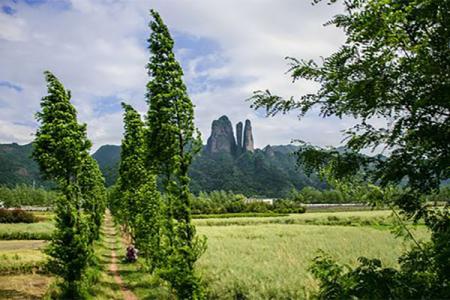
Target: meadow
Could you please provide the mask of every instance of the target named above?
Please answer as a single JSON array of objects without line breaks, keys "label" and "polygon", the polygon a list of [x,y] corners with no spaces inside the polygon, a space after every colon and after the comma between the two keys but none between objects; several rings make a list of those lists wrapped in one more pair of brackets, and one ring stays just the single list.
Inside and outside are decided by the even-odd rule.
[{"label": "meadow", "polygon": [[[271,298],[276,299],[299,298],[308,298],[317,287],[317,283],[308,271],[312,259],[322,250],[342,264],[355,265],[357,257],[380,258],[385,266],[397,267],[397,258],[411,244],[394,236],[389,230],[393,220],[389,211],[350,211],[346,212],[313,212],[301,214],[261,217],[246,217],[194,219],[198,233],[208,238],[208,249],[197,263],[197,267],[206,283],[208,298],[217,299],[252,299]],[[14,287],[13,282],[20,279],[24,285],[29,285],[32,297],[43,295],[51,282],[51,278],[42,273],[37,266],[45,261],[45,256],[40,249],[47,243],[43,240],[31,240],[25,235],[49,235],[53,228],[50,214],[45,214],[38,223],[28,224],[0,224],[0,236],[17,236],[20,240],[4,239],[0,241],[0,277],[11,278],[12,284],[7,287],[0,283],[0,298],[10,298],[15,293],[23,296],[24,288]],[[119,263],[119,271],[126,285],[140,298],[168,298],[168,293],[163,289],[154,289],[159,285],[157,281],[139,268],[139,264],[127,264]],[[125,247],[119,237],[106,236],[104,231],[102,241],[97,246],[97,255],[102,265],[107,265],[110,258],[110,251],[114,248],[119,256],[123,255]],[[92,292],[100,299],[120,299],[117,286],[105,267],[101,277],[103,283],[95,286]],[[428,234],[424,226],[418,226],[413,232],[418,239],[428,239]]]},{"label": "meadow", "polygon": [[[395,267],[397,263],[398,256],[408,247],[408,243],[395,238],[389,231],[369,227],[306,225],[261,224],[257,225],[203,226],[198,226],[198,232],[207,236],[208,240],[208,250],[200,260],[198,265],[210,287],[210,298],[232,299],[236,297],[243,297],[252,299],[287,298],[307,298],[309,292],[317,287],[314,279],[308,271],[311,261],[321,250],[329,254],[338,261],[344,264],[355,265],[357,257],[362,256],[373,258],[381,258],[385,265]],[[426,230],[417,230],[416,234],[421,238],[427,238]]]}]

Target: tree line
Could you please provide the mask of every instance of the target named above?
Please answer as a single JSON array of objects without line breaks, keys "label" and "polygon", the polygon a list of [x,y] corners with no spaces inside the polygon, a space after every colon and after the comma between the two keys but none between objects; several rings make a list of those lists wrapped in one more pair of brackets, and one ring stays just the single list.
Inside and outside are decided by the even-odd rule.
[{"label": "tree line", "polygon": [[[199,299],[204,297],[199,275],[194,271],[194,263],[206,248],[206,239],[196,235],[195,228],[191,223],[189,182],[188,169],[194,155],[201,147],[200,135],[194,124],[194,109],[182,79],[183,72],[173,53],[173,42],[168,29],[157,12],[151,9],[149,48],[151,55],[147,68],[150,79],[147,85],[147,100],[149,107],[145,123],[134,108],[123,102],[125,131],[123,139],[118,182],[113,192],[118,196],[109,205],[116,221],[123,225],[124,230],[139,249],[149,272],[169,282],[177,297],[181,299]],[[89,154],[91,143],[87,137],[85,124],[78,123],[76,110],[70,101],[72,95],[51,72],[45,71],[48,93],[41,101],[41,111],[35,115],[40,123],[33,145],[33,155],[44,178],[55,182],[60,195],[55,199],[56,229],[46,252],[49,256],[48,268],[61,279],[59,283],[60,292],[58,297],[65,299],[81,299],[87,297],[88,286],[94,281],[88,270],[96,264],[93,254],[93,242],[98,239],[106,205],[106,192],[102,175],[96,162]],[[161,185],[161,189],[157,189],[157,180]]]}]

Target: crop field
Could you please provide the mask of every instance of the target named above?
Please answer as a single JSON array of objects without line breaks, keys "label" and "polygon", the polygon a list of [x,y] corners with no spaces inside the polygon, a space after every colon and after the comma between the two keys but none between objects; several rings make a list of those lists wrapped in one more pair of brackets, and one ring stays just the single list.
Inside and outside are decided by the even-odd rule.
[{"label": "crop field", "polygon": [[29,223],[1,224],[0,225],[0,240],[46,240],[50,239],[51,234],[53,230],[54,226],[50,221],[45,221],[47,222]]},{"label": "crop field", "polygon": [[[322,250],[342,264],[356,265],[358,257],[380,258],[385,266],[397,267],[397,258],[411,244],[393,236],[389,229],[393,219],[388,211],[353,211],[349,212],[319,212],[273,217],[211,218],[194,220],[198,233],[207,237],[208,247],[206,252],[196,264],[206,284],[209,298],[222,299],[246,298],[250,299],[273,298],[308,298],[308,292],[316,288],[317,284],[308,270],[311,260]],[[37,267],[45,261],[45,256],[41,251],[47,241],[26,239],[16,240],[4,238],[0,241],[0,276],[8,279],[12,284],[0,283],[0,299],[18,299],[26,293],[32,299],[43,295],[52,281],[51,277],[41,273]],[[139,270],[138,266],[127,264],[120,264],[121,275],[126,283],[140,298],[153,297],[162,297],[166,294],[164,290],[155,290],[156,283],[152,284],[155,279]],[[5,237],[15,235],[19,237],[24,233],[31,235],[50,235],[53,228],[49,218],[42,218],[41,222],[32,224],[0,224],[0,235]],[[102,275],[103,285],[97,285],[95,293],[99,298],[121,299],[110,273],[105,271]],[[110,237],[106,245],[97,247],[100,258],[106,266],[111,246],[116,245],[116,252],[122,256],[124,252],[124,245],[119,242],[113,244]],[[428,239],[428,234],[424,226],[418,226],[413,232],[418,239]]]},{"label": "crop field", "polygon": [[342,225],[346,226],[367,225],[388,225],[392,224],[392,220],[391,211],[357,211],[335,212],[317,212],[298,214],[283,215],[271,217],[245,217],[223,218],[194,219],[194,224],[200,226],[217,226],[240,225],[275,224],[296,224],[319,225]]},{"label": "crop field", "polygon": [[[312,259],[322,250],[343,264],[356,265],[356,257],[363,256],[381,259],[385,265],[395,267],[398,256],[408,247],[408,243],[394,237],[388,230],[381,230],[366,226],[357,227],[347,226],[259,224],[260,225],[201,226],[197,227],[199,233],[208,236],[208,250],[200,260],[198,264],[210,286],[211,297],[231,299],[235,297],[244,296],[251,299],[286,298],[304,298],[308,296],[305,290],[313,290],[316,286],[315,281],[307,270]],[[416,235],[422,239],[427,237],[425,230],[420,229],[415,231]]]},{"label": "crop field", "polygon": [[[18,240],[4,239],[0,241],[0,299],[40,299],[45,293],[52,280],[50,276],[46,275],[42,268],[46,258],[42,250],[46,243],[44,240]],[[22,224],[0,224],[0,232],[11,232],[20,233],[21,238],[26,235],[21,233],[39,234],[49,234],[54,226],[43,225],[39,223],[31,224]]]}]

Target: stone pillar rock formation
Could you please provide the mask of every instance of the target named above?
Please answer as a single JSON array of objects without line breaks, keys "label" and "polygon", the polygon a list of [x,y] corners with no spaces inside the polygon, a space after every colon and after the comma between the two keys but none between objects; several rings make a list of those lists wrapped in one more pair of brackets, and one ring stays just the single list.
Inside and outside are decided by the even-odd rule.
[{"label": "stone pillar rock formation", "polygon": [[236,129],[237,145],[238,153],[240,153],[242,152],[243,144],[243,126],[242,122],[238,122],[236,125]]},{"label": "stone pillar rock formation", "polygon": [[211,129],[211,135],[208,139],[206,149],[207,153],[215,153],[224,152],[232,154],[235,154],[236,150],[236,142],[234,137],[233,128],[231,123],[227,116],[224,115],[217,120],[213,121]]},{"label": "stone pillar rock formation", "polygon": [[250,120],[247,119],[245,122],[244,132],[243,145],[243,150],[245,151],[254,152],[254,142],[252,133],[252,129]]}]

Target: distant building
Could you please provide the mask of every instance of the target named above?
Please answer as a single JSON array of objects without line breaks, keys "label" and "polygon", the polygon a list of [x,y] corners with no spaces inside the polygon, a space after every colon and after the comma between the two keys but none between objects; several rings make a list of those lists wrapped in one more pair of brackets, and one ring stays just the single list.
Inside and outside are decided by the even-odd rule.
[{"label": "distant building", "polygon": [[274,200],[277,200],[273,198],[246,198],[248,199],[244,200],[244,203],[250,203],[259,202],[266,203],[272,205],[273,205]]}]

